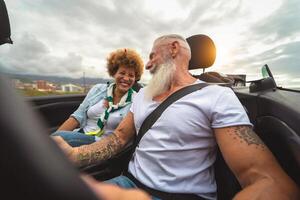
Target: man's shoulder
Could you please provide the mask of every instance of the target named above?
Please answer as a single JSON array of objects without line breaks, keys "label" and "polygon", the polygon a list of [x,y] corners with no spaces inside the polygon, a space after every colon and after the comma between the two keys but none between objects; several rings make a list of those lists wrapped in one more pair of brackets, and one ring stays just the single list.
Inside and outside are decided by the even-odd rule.
[{"label": "man's shoulder", "polygon": [[[223,94],[224,93],[233,93],[232,89],[228,87],[215,84],[211,84],[207,83],[208,85],[197,92],[199,92],[203,91],[203,92],[208,94],[206,95],[218,96]],[[203,83],[205,83],[204,81]]]}]

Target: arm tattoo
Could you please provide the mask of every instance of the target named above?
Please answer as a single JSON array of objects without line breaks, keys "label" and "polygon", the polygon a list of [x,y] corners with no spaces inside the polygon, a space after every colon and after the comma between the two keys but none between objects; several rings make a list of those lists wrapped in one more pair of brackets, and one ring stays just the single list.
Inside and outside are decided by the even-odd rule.
[{"label": "arm tattoo", "polygon": [[89,145],[86,145],[78,147],[78,153],[76,157],[77,163],[79,166],[83,166],[95,163],[106,160],[110,158],[121,150],[124,145],[122,143],[120,139],[117,135],[113,134],[112,134],[106,138],[101,140],[100,142],[96,142]]},{"label": "arm tattoo", "polygon": [[233,139],[238,139],[242,144],[243,142],[250,146],[250,145],[254,145],[257,147],[255,148],[260,147],[263,149],[267,148],[266,147],[262,140],[258,137],[258,136],[250,127],[246,126],[237,126],[232,128],[234,130],[229,132],[230,135],[234,134]]}]

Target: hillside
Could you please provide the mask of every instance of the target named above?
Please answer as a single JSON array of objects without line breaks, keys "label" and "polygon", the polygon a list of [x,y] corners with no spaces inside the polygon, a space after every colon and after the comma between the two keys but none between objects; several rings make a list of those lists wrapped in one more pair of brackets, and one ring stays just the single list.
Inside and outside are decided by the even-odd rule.
[{"label": "hillside", "polygon": [[28,74],[6,74],[9,78],[14,79],[18,79],[24,82],[30,82],[38,80],[43,80],[54,83],[59,84],[63,84],[70,83],[80,85],[85,85],[83,84],[89,85],[93,85],[99,83],[106,83],[112,79],[93,78],[85,77],[85,81],[83,77],[75,79],[75,78],[64,77],[52,76],[32,75]]}]

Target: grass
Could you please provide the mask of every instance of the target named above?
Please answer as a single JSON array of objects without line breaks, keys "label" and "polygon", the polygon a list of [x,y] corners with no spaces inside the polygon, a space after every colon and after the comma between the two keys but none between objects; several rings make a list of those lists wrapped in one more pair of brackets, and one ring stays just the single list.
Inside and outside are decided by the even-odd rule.
[{"label": "grass", "polygon": [[25,90],[20,89],[16,90],[23,95],[26,96],[43,96],[58,95],[75,94],[81,94],[84,92],[65,92],[49,91],[41,91],[29,89],[23,89]]}]

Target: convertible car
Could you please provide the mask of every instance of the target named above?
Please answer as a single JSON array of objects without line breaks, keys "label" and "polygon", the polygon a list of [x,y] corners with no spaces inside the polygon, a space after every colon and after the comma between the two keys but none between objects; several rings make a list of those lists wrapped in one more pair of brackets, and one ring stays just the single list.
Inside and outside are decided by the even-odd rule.
[{"label": "convertible car", "polygon": [[[72,200],[87,199],[92,200],[97,198],[89,188],[79,178],[80,172],[89,174],[100,180],[105,180],[121,174],[126,168],[132,152],[130,145],[123,151],[108,161],[77,169],[69,162],[61,151],[49,137],[50,133],[54,131],[81,103],[86,95],[78,95],[35,97],[26,98],[18,96],[8,83],[7,78],[0,75],[0,108],[1,112],[0,121],[1,138],[0,143],[1,155],[1,198],[16,199],[57,199]],[[212,65],[215,59],[216,49],[212,40],[204,35],[195,35],[187,38],[192,50],[192,59],[190,63],[190,69],[203,69],[203,73],[194,76],[213,84],[220,84],[226,87],[231,87],[243,105],[252,123],[256,132],[270,149],[288,175],[300,186],[300,92],[277,87],[271,72],[267,65],[262,67],[263,77],[262,79],[251,82],[249,87],[237,88],[232,87],[233,82],[224,77],[214,75],[219,73],[205,72],[204,69]],[[219,152],[215,165],[216,177],[218,188],[218,199],[231,199],[241,188]],[[12,43],[9,22],[4,1],[0,0],[0,44]]]}]

